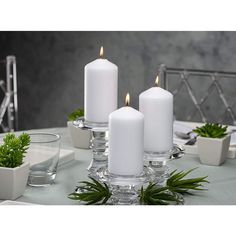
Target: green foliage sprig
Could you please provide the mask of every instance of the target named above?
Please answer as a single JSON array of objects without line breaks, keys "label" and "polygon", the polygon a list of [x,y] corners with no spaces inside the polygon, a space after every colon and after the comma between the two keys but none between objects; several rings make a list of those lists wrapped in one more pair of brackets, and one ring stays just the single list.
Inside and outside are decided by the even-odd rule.
[{"label": "green foliage sprig", "polygon": [[140,203],[140,204],[147,205],[169,205],[171,201],[172,202],[176,204],[178,204],[180,203],[179,196],[173,192],[171,191],[169,191],[168,187],[161,187],[154,183],[150,183],[145,190],[142,186],[139,197]]},{"label": "green foliage sprig", "polygon": [[0,167],[4,167],[13,168],[20,166],[23,162],[23,158],[24,158],[28,148],[29,148],[30,142],[30,137],[28,134],[24,133],[17,137],[13,133],[9,133],[4,137],[3,142],[4,142],[0,147]]},{"label": "green foliage sprig", "polygon": [[77,186],[77,187],[74,193],[69,194],[69,196],[68,197],[73,200],[77,200],[81,201],[86,202],[86,205],[97,204],[105,204],[111,196],[112,195],[106,183],[101,183],[96,180],[95,179],[90,177],[90,178],[92,181],[93,182],[83,181],[79,183],[82,185]]},{"label": "green foliage sprig", "polygon": [[217,138],[222,138],[226,136],[227,134],[227,127],[229,126],[224,126],[219,124],[207,123],[206,124],[200,127],[195,127],[197,128],[192,131],[194,132],[198,135],[202,137]]},{"label": "green foliage sprig", "polygon": [[186,176],[194,170],[197,168],[195,168],[185,172],[184,171],[176,172],[178,170],[173,171],[168,179],[166,184],[169,190],[170,190],[173,192],[184,194],[189,193],[187,194],[191,194],[190,190],[206,190],[203,188],[203,183],[210,183],[206,180],[207,176],[196,178],[184,179],[185,175]]},{"label": "green foliage sprig", "polygon": [[[206,181],[207,176],[196,178],[183,179],[190,173],[197,168],[185,172],[181,171],[179,172],[173,171],[167,181],[165,186],[160,186],[155,183],[150,183],[145,189],[143,186],[139,192],[139,200],[140,204],[147,205],[168,205],[172,203],[176,204],[180,204],[182,200],[181,196],[186,193],[191,194],[195,191],[203,190],[203,183],[208,183],[207,179]],[[82,185],[77,186],[75,192],[70,194],[68,197],[73,200],[77,200],[86,203],[86,205],[95,204],[105,204],[109,199],[112,195],[112,193],[109,189],[106,183],[102,183],[90,177],[93,182],[84,181],[80,182]]]},{"label": "green foliage sprig", "polygon": [[68,121],[74,121],[78,118],[84,116],[84,110],[82,109],[78,109],[74,111],[68,115]]}]

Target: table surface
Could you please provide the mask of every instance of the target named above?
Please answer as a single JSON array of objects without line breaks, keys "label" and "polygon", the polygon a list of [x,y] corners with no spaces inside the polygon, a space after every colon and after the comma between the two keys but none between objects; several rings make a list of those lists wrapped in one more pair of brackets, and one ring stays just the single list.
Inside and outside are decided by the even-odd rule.
[{"label": "table surface", "polygon": [[[41,132],[45,131],[48,132],[59,133],[62,137],[61,147],[67,149],[71,149],[75,151],[75,160],[59,167],[55,183],[51,186],[38,188],[39,187],[31,187],[27,186],[23,196],[15,200],[16,201],[47,205],[75,205],[79,202],[71,200],[67,197],[69,193],[73,192],[78,182],[87,179],[87,171],[86,169],[91,159],[92,155],[91,150],[86,150],[73,148],[71,140],[67,128],[52,128],[50,129],[44,129],[36,130]],[[236,159],[227,159],[223,165],[219,166],[209,166],[200,164],[199,158],[197,156],[189,155],[185,155],[183,158],[169,162],[169,165],[172,170],[188,170],[192,168],[198,167],[191,175],[191,177],[198,177],[208,175],[208,179],[210,183],[206,185],[208,191],[199,191],[193,196],[185,196],[185,205],[227,205],[236,204]]]}]

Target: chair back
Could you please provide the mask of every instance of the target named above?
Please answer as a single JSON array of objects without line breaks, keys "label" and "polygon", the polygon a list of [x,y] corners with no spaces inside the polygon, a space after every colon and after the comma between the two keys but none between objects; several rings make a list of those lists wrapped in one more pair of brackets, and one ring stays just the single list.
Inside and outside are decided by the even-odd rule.
[{"label": "chair back", "polygon": [[4,132],[9,132],[13,131],[18,130],[18,107],[17,86],[17,78],[16,57],[14,56],[7,56],[4,60],[0,61],[0,65],[2,68],[0,76],[0,96],[1,100],[0,107],[0,123],[1,131]]},{"label": "chair back", "polygon": [[159,66],[158,75],[160,79],[162,87],[173,93],[174,97],[174,111],[175,119],[179,120],[199,122],[209,122],[226,124],[231,125],[236,125],[236,72],[228,72],[204,70],[176,68],[169,68],[163,64]]}]

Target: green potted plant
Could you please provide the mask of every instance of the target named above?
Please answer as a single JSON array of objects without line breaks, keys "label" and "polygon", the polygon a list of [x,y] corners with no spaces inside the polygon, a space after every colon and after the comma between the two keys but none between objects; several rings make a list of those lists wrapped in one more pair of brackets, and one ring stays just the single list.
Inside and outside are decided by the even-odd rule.
[{"label": "green potted plant", "polygon": [[216,124],[208,123],[204,125],[193,130],[198,136],[197,137],[197,144],[198,152],[200,159],[201,163],[209,165],[221,165],[225,160],[229,149],[230,141],[230,137],[231,137],[227,132],[227,126],[225,126],[218,124]]},{"label": "green potted plant", "polygon": [[71,138],[73,146],[77,148],[79,148],[88,149],[90,145],[91,133],[92,132],[88,130],[84,130],[74,127],[73,122],[80,117],[83,117],[84,115],[84,111],[81,109],[77,109],[68,115],[68,119],[67,124]]},{"label": "green potted plant", "polygon": [[6,199],[13,200],[19,197],[24,193],[27,182],[29,171],[29,162],[24,162],[24,158],[28,148],[30,144],[30,139],[29,135],[24,133],[17,137],[13,133],[9,133],[3,138],[3,142],[0,148],[0,199]]}]

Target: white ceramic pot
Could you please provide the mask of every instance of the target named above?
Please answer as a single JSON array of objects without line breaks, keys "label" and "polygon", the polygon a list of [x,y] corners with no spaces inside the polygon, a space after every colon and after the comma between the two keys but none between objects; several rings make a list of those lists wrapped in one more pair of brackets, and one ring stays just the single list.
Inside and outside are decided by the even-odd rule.
[{"label": "white ceramic pot", "polygon": [[68,121],[67,124],[71,138],[73,146],[77,148],[88,149],[89,149],[91,136],[91,131],[87,130],[83,130],[79,128],[74,127],[73,122],[74,121]]},{"label": "white ceramic pot", "polygon": [[26,162],[21,165],[21,166],[13,168],[0,167],[0,199],[3,199],[14,200],[19,197],[24,193],[26,186],[29,173],[29,164],[30,163]]},{"label": "white ceramic pot", "polygon": [[223,138],[211,138],[201,137],[197,137],[197,144],[199,157],[202,164],[211,165],[217,166],[223,164],[226,159],[229,148],[230,142],[230,135],[228,135]]}]

